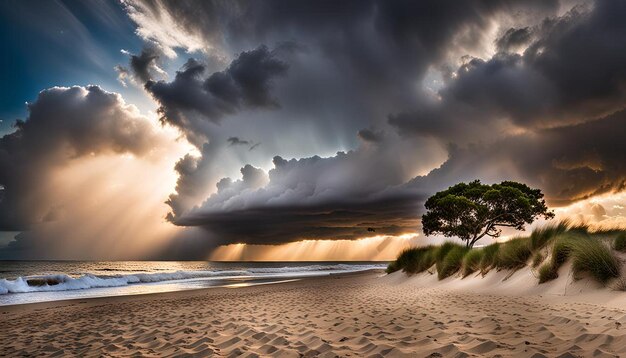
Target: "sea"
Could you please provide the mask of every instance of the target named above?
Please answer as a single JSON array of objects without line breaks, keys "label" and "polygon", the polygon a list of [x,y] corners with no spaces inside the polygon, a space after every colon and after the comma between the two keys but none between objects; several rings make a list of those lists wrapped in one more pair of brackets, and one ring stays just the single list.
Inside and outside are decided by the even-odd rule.
[{"label": "sea", "polygon": [[0,306],[73,299],[143,294],[186,290],[215,287],[225,287],[236,288],[254,285],[278,283],[336,274],[383,269],[387,267],[387,262],[219,262],[197,261],[0,261]]}]

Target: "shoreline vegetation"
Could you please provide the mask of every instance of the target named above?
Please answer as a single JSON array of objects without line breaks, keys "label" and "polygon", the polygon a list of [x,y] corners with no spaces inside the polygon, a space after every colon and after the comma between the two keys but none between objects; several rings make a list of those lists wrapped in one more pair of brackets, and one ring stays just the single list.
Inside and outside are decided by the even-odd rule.
[{"label": "shoreline vegetation", "polygon": [[426,272],[437,275],[439,281],[454,275],[463,279],[472,275],[484,277],[488,272],[506,270],[512,273],[523,268],[529,268],[537,279],[538,285],[557,279],[561,273],[558,271],[568,262],[575,281],[585,278],[591,279],[606,287],[620,291],[626,291],[626,275],[623,262],[626,255],[626,230],[617,229],[592,231],[587,225],[573,225],[566,221],[550,224],[534,230],[529,236],[516,237],[505,242],[495,243],[481,247],[469,248],[463,245],[447,241],[440,245],[432,245],[405,249],[387,268],[387,273],[402,271],[409,275]]}]

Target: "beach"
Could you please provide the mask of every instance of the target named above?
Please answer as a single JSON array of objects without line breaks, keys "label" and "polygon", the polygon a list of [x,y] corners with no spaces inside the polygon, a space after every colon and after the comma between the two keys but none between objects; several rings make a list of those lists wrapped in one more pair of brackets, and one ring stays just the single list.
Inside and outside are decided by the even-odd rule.
[{"label": "beach", "polygon": [[[588,356],[612,357],[626,354],[626,309],[624,293],[604,292],[603,301],[583,293],[560,295],[551,291],[522,294],[505,288],[500,290],[486,284],[491,278],[452,278],[440,282],[426,274],[409,277],[400,272],[386,276],[381,270],[300,280],[284,283],[235,288],[215,288],[153,294],[61,301],[0,307],[2,322],[0,326],[0,356],[26,356],[42,354],[48,356],[226,356],[329,357],[342,356],[365,357],[452,357],[475,356],[520,357]],[[511,282],[521,288],[524,279],[513,277]],[[475,282],[462,286],[458,282]]]}]

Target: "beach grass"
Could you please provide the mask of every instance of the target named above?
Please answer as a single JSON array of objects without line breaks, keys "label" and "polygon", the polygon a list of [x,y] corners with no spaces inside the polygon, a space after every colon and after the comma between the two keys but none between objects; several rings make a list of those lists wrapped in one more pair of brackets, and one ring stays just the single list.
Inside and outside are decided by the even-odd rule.
[{"label": "beach grass", "polygon": [[523,238],[515,238],[504,243],[502,243],[495,261],[496,268],[501,269],[518,269],[525,266],[532,254],[529,238]]},{"label": "beach grass", "polygon": [[467,252],[463,260],[463,274],[462,272],[463,277],[466,277],[473,273],[481,269],[481,263],[484,257],[484,249],[472,249],[471,251]]},{"label": "beach grass", "polygon": [[471,250],[465,246],[453,244],[453,246],[449,249],[445,255],[441,260],[437,262],[437,270],[439,279],[443,279],[452,275],[458,272],[462,267],[465,255]]},{"label": "beach grass", "polygon": [[552,263],[553,262],[545,262],[538,270],[538,274],[539,284],[544,283],[555,279],[558,278],[558,271]]},{"label": "beach grass", "polygon": [[626,233],[620,233],[615,239],[613,244],[613,248],[617,251],[624,252],[626,252]]},{"label": "beach grass", "polygon": [[535,270],[539,283],[544,283],[558,278],[559,269],[567,262],[571,260],[573,273],[578,277],[585,275],[605,285],[611,282],[617,282],[620,278],[621,264],[614,251],[626,252],[626,232],[617,230],[594,232],[585,225],[572,225],[566,221],[534,230],[528,237],[519,237],[503,242],[491,244],[483,247],[470,249],[463,245],[448,241],[439,246],[432,245],[407,249],[400,254],[397,259],[389,264],[388,272],[403,271],[410,274],[415,274],[426,271],[435,266],[437,275],[440,280],[457,274],[464,278],[478,271],[485,276],[491,269],[501,270],[517,270],[530,265]]},{"label": "beach grass", "polygon": [[616,257],[606,245],[602,241],[588,238],[580,240],[576,242],[572,251],[572,267],[575,274],[585,273],[589,274],[597,281],[604,284],[611,280],[620,276],[620,263]]},{"label": "beach grass", "polygon": [[482,248],[483,252],[482,258],[479,266],[481,271],[483,274],[487,273],[490,269],[494,267],[497,259],[500,248],[500,243],[493,243]]},{"label": "beach grass", "polygon": [[545,259],[545,257],[542,251],[539,250],[539,251],[534,252],[532,260],[532,267],[535,268],[539,267],[539,265],[541,265]]}]

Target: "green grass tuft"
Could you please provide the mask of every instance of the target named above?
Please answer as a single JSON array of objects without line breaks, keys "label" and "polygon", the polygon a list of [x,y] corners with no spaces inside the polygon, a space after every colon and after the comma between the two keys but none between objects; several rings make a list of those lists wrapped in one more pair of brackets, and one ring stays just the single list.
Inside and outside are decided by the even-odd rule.
[{"label": "green grass tuft", "polygon": [[528,260],[532,254],[530,247],[530,238],[516,238],[503,243],[502,243],[495,261],[496,267],[499,269],[518,269],[526,265]]},{"label": "green grass tuft", "polygon": [[464,278],[471,274],[479,270],[481,262],[484,256],[484,249],[471,249],[465,256],[463,260],[463,266],[462,264],[463,269],[462,272]]},{"label": "green grass tuft", "polygon": [[398,270],[402,270],[407,273],[412,274],[419,273],[425,271],[435,264],[435,255],[439,250],[439,248],[434,246],[425,246],[423,247],[415,247],[403,250],[395,261],[390,264],[388,268],[388,272],[394,272]]},{"label": "green grass tuft", "polygon": [[536,229],[531,233],[530,238],[530,247],[533,252],[540,249],[557,236],[567,231],[569,226],[569,221],[561,221],[555,225],[547,225],[541,228]]},{"label": "green grass tuft", "polygon": [[405,270],[409,273],[418,273],[423,272],[427,270],[435,264],[435,255],[439,248],[433,246],[418,247],[419,255],[410,262],[407,266]]},{"label": "green grass tuft", "polygon": [[546,262],[540,267],[538,271],[539,281],[540,284],[558,278],[558,269],[554,266],[552,262]]},{"label": "green grass tuft", "polygon": [[[470,249],[464,246],[453,244],[453,246],[448,249],[446,254],[442,259],[437,261],[437,267],[438,277],[440,280],[450,276],[454,274],[460,270],[463,263],[464,257]],[[440,253],[437,257],[441,257]]]},{"label": "green grass tuft", "polygon": [[386,269],[386,273],[389,274],[397,271],[400,270],[400,266],[399,268],[398,265],[396,261],[393,261],[389,263]]},{"label": "green grass tuft", "polygon": [[620,262],[603,242],[598,240],[588,238],[577,241],[571,253],[572,257],[573,270],[575,274],[580,273],[589,273],[594,279],[603,284],[607,283],[611,279],[616,278],[620,276]]},{"label": "green grass tuft", "polygon": [[438,263],[442,262],[445,257],[454,247],[461,246],[461,245],[451,242],[446,242],[439,246],[437,251],[435,255],[437,263]]},{"label": "green grass tuft", "polygon": [[544,254],[540,251],[538,251],[533,254],[532,265],[532,267],[535,268],[539,266],[544,260],[545,258]]},{"label": "green grass tuft", "polygon": [[480,269],[483,274],[487,273],[491,268],[495,266],[496,261],[499,249],[500,249],[500,243],[493,243],[482,248],[483,256],[480,263]]},{"label": "green grass tuft", "polygon": [[575,247],[576,242],[584,238],[577,235],[566,234],[560,236],[555,239],[552,250],[552,255],[551,262],[554,268],[558,270],[569,258],[571,254]]},{"label": "green grass tuft", "polygon": [[621,232],[615,239],[613,244],[613,248],[618,251],[622,252],[626,252],[626,233]]}]

